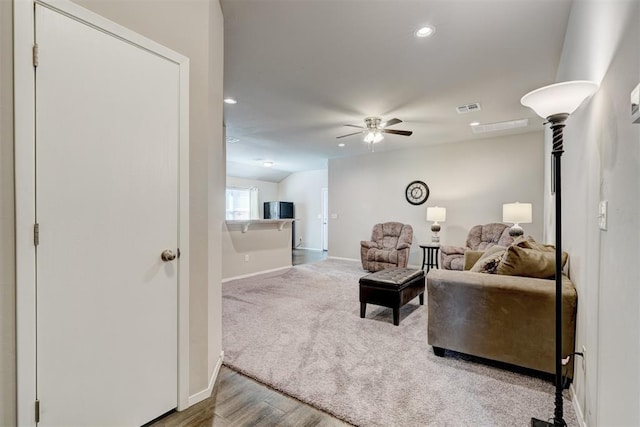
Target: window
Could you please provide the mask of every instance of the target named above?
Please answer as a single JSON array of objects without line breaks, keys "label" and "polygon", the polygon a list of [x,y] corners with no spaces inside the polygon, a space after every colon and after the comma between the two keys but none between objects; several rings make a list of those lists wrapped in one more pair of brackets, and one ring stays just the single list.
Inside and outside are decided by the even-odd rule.
[{"label": "window", "polygon": [[258,219],[259,217],[258,200],[258,189],[254,187],[250,188],[235,188],[231,187],[226,189],[226,220],[237,220]]}]

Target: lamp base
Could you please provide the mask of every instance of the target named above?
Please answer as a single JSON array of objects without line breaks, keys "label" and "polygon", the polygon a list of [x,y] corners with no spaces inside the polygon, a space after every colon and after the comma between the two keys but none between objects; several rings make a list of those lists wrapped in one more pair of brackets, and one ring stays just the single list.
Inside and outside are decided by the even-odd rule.
[{"label": "lamp base", "polygon": [[438,234],[441,229],[441,227],[436,221],[431,227],[432,233],[433,231],[432,238],[432,243],[438,243],[440,242],[440,238]]},{"label": "lamp base", "polygon": [[523,235],[525,233],[524,232],[523,228],[516,224],[509,228],[509,235],[515,239],[516,238]]}]

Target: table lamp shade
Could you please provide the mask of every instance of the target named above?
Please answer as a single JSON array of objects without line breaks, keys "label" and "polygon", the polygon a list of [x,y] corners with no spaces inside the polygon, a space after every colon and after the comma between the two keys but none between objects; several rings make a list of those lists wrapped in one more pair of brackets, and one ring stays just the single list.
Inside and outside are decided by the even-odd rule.
[{"label": "table lamp shade", "polygon": [[427,214],[426,219],[427,221],[431,221],[438,222],[445,221],[446,217],[446,208],[442,207],[436,207],[438,206],[434,207],[428,207],[427,210]]},{"label": "table lamp shade", "polygon": [[522,203],[516,202],[514,203],[503,204],[503,222],[508,222],[516,224],[525,223],[532,223],[532,203]]},{"label": "table lamp shade", "polygon": [[537,89],[528,93],[521,98],[521,104],[534,110],[541,118],[547,118],[556,114],[572,114],[585,99],[595,93],[598,88],[598,84],[590,81],[570,81],[561,83],[554,84]]}]

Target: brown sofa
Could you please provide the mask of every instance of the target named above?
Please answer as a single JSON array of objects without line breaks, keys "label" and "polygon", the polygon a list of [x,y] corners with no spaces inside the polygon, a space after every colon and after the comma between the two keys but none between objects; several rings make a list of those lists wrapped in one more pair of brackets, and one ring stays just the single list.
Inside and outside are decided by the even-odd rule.
[{"label": "brown sofa", "polygon": [[[428,312],[428,343],[433,346],[435,354],[443,356],[445,349],[511,364],[548,373],[555,374],[555,280],[438,269],[432,269],[427,276]],[[566,356],[574,352],[577,299],[576,289],[568,277],[564,276],[563,287],[563,355]],[[465,256],[465,270],[472,266],[481,253],[470,251]],[[570,378],[573,374],[573,357],[566,369]]]}]

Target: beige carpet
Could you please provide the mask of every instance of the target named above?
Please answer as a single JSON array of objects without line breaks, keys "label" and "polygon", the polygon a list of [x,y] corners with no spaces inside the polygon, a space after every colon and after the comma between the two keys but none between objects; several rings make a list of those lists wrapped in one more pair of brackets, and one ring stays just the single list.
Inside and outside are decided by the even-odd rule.
[{"label": "beige carpet", "polygon": [[[359,318],[358,280],[364,273],[356,262],[327,260],[317,263],[297,266],[283,273],[232,281],[223,285],[223,344],[226,365],[285,393],[311,404],[355,425],[364,426],[529,426],[531,416],[547,420],[553,414],[554,388],[552,384],[537,378],[486,365],[449,351],[446,358],[436,357],[427,342],[427,308],[419,305],[417,298],[401,310],[401,324],[393,326],[391,309],[368,305],[366,319]],[[578,426],[571,402],[565,398],[565,419],[569,426]]]}]

